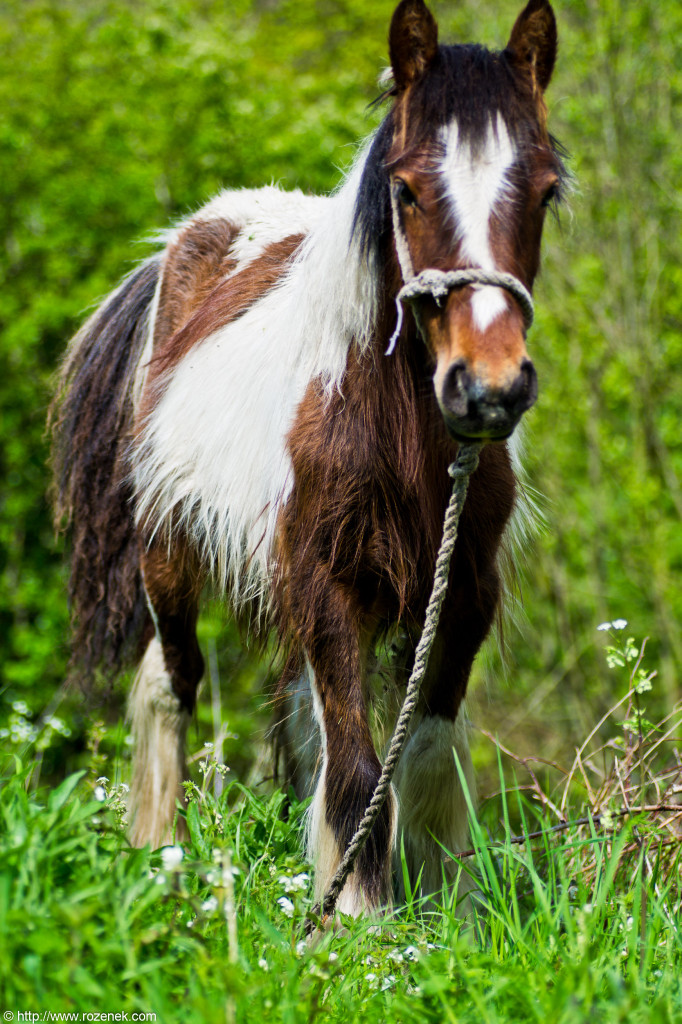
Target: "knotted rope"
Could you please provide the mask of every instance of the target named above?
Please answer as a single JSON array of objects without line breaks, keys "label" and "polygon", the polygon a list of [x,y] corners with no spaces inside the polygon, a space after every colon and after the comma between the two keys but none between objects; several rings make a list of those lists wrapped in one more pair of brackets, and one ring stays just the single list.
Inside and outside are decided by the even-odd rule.
[{"label": "knotted rope", "polygon": [[396,303],[398,314],[397,323],[385,354],[389,356],[393,352],[403,324],[403,303],[412,302],[423,295],[431,295],[439,306],[451,290],[473,284],[494,286],[505,289],[517,300],[521,308],[526,330],[530,328],[534,317],[534,305],[531,295],[521,281],[509,273],[472,268],[444,271],[433,268],[429,268],[408,279],[396,296]]},{"label": "knotted rope", "polygon": [[414,664],[407,686],[406,693],[380,777],[368,806],[337,870],[322,900],[312,908],[308,931],[313,931],[315,919],[321,919],[322,924],[333,913],[340,894],[387,798],[394,772],[404,747],[412,715],[417,705],[448,584],[450,562],[456,539],[459,521],[466,496],[470,477],[478,465],[481,443],[461,444],[456,458],[447,471],[453,481],[452,492],[445,515],[442,539],[436,562],[432,592],[428,603],[422,635],[416,649]]}]

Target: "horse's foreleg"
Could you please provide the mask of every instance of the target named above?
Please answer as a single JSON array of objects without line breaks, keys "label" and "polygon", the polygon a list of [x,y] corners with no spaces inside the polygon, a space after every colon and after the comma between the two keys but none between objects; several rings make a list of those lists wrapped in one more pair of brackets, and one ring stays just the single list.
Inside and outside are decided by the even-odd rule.
[{"label": "horse's foreleg", "polygon": [[[363,669],[360,639],[360,623],[352,591],[327,579],[324,594],[309,595],[299,627],[309,661],[314,708],[322,739],[322,764],[310,812],[308,832],[309,853],[315,867],[316,897],[322,897],[337,868],[373,794],[381,769],[371,738],[363,689]],[[385,805],[340,896],[338,910],[355,916],[364,909],[373,909],[388,901],[390,894],[390,866],[394,813],[389,801]]]},{"label": "horse's foreleg", "polygon": [[195,701],[197,687],[203,671],[203,661],[196,637],[197,605],[199,577],[185,551],[177,551],[170,557],[164,548],[154,548],[145,552],[142,561],[144,581],[154,627],[129,697],[129,710],[134,742],[133,772],[129,805],[131,844],[139,846],[149,843],[155,848],[171,840],[176,811],[176,800],[184,800],[182,784],[187,777],[185,762],[185,736]]},{"label": "horse's foreleg", "polygon": [[[460,852],[470,846],[467,802],[462,783],[466,786],[475,806],[475,788],[463,702],[473,660],[490,627],[498,600],[499,582],[495,567],[466,583],[453,565],[458,585],[446,599],[422,691],[422,698],[415,723],[397,769],[394,781],[398,796],[400,811],[398,851],[402,842],[410,878],[414,884],[419,877],[421,895],[438,894],[444,883],[451,888],[460,874],[459,897],[472,888],[468,876],[448,854]],[[398,865],[397,878],[402,888],[403,874]]]}]

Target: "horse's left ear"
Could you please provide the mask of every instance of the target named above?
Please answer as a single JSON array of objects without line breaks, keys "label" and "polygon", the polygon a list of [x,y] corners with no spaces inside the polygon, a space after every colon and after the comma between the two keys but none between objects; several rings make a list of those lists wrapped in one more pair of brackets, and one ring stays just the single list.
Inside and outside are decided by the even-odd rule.
[{"label": "horse's left ear", "polygon": [[401,91],[421,77],[435,56],[438,48],[438,29],[435,19],[422,0],[401,0],[393,15],[389,32],[389,54],[396,88]]},{"label": "horse's left ear", "polygon": [[554,66],[557,49],[557,32],[555,16],[548,0],[530,0],[516,20],[505,53],[519,69],[532,76],[533,81],[541,90],[545,90],[550,80]]}]

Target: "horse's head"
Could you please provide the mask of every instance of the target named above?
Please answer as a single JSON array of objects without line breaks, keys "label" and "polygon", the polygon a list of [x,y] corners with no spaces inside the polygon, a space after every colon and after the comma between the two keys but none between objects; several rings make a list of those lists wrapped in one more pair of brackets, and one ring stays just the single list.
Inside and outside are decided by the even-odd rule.
[{"label": "horse's head", "polygon": [[525,332],[532,306],[528,295],[524,317],[523,298],[532,287],[539,266],[541,234],[547,206],[557,197],[563,170],[560,157],[547,129],[543,93],[551,77],[556,53],[556,24],[549,0],[531,0],[518,17],[505,50],[495,53],[478,46],[438,46],[437,24],[422,0],[402,0],[392,18],[389,41],[394,84],[392,109],[374,143],[383,156],[384,191],[388,175],[394,244],[405,282],[427,269],[450,271],[469,269],[495,279],[507,274],[508,287],[481,283],[452,286],[441,296],[422,292],[412,306],[421,332],[435,362],[434,390],[449,432],[458,439],[503,439],[511,434],[522,414],[533,405],[537,395],[536,373],[526,351]]}]

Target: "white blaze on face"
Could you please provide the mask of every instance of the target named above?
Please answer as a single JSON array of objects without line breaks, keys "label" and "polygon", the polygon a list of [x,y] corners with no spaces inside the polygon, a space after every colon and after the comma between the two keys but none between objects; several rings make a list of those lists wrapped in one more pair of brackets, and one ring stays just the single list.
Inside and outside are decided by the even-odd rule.
[{"label": "white blaze on face", "polygon": [[[468,143],[460,140],[456,121],[443,130],[445,154],[439,168],[461,248],[462,257],[476,267],[486,270],[498,270],[491,250],[490,239],[490,219],[495,204],[503,195],[508,186],[507,172],[515,161],[515,152],[505,124],[498,113],[496,124],[490,122],[486,139],[475,154]],[[484,331],[508,306],[504,290],[490,286],[480,286],[475,288],[472,300],[473,321],[479,330]]]}]

